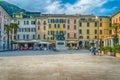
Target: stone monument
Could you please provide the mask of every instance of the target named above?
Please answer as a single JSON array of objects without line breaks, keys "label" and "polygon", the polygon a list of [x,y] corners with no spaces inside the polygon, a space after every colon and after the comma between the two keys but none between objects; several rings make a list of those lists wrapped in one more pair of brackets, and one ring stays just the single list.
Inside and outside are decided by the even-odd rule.
[{"label": "stone monument", "polygon": [[63,33],[59,33],[61,34],[57,35],[56,45],[56,49],[59,50],[66,50],[67,48],[66,47],[65,38]]}]

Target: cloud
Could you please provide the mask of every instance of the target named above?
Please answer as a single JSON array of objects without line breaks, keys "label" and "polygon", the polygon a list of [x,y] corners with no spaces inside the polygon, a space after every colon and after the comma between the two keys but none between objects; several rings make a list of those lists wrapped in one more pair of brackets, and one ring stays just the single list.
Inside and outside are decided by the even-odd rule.
[{"label": "cloud", "polygon": [[47,13],[60,14],[64,13],[69,14],[92,14],[94,13],[95,15],[96,11],[96,10],[101,13],[103,13],[107,11],[110,11],[116,8],[108,9],[102,7],[102,6],[107,3],[111,1],[116,1],[114,0],[86,0],[88,1],[84,0],[78,0],[73,4],[68,3],[70,2],[64,3],[62,3],[62,0],[4,0],[14,4],[18,5],[20,7],[29,11],[39,11],[43,13]]}]

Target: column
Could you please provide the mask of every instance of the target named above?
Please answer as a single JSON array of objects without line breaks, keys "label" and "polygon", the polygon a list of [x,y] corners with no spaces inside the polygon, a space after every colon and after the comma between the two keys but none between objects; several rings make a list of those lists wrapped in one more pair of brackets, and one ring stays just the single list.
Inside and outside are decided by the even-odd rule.
[{"label": "column", "polygon": [[113,45],[113,40],[111,38],[111,48]]}]

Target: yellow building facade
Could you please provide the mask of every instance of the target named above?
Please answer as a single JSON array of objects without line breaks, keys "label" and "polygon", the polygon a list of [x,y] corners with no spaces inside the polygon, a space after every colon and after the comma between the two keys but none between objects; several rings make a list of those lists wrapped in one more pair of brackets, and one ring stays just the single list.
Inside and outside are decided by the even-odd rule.
[{"label": "yellow building facade", "polygon": [[61,13],[61,15],[47,14],[42,14],[40,18],[36,19],[36,36],[37,34],[36,38],[37,36],[37,40],[48,41],[49,42],[56,43],[56,39],[57,41],[60,35],[63,36],[63,40],[65,40],[66,30],[66,20],[63,13],[63,16]]},{"label": "yellow building facade", "polygon": [[79,32],[79,46],[85,47],[86,46],[90,44],[90,43],[94,43],[96,39],[97,42],[98,36],[98,22],[97,17],[96,17],[92,15],[82,15],[84,16],[80,16],[79,19],[79,29],[78,27],[79,31],[78,34]]},{"label": "yellow building facade", "polygon": [[[112,40],[108,38],[110,38],[112,34],[112,21],[111,17],[105,16],[99,16],[98,21],[99,19],[99,33],[100,31],[99,35],[100,33],[99,38],[100,39],[103,41],[104,41],[104,46],[108,46],[112,45]],[[102,30],[102,35],[101,33]]]},{"label": "yellow building facade", "polygon": [[[120,10],[119,10],[112,15],[111,16],[112,20],[112,24],[117,23],[119,23],[120,25]],[[119,40],[118,38],[118,44],[120,44],[120,34],[118,32],[118,36]],[[112,39],[113,37],[108,38],[111,40],[112,45],[111,46],[115,45],[114,44]],[[112,31],[112,35],[115,35],[114,31]]]}]

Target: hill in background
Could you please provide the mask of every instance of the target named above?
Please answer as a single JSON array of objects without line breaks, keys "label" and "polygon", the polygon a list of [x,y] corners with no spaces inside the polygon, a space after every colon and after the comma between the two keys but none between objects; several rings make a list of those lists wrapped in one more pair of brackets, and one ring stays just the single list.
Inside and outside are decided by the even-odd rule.
[{"label": "hill in background", "polygon": [[13,13],[22,12],[27,12],[25,10],[20,8],[17,6],[4,1],[0,1],[0,5],[5,9],[8,14],[12,17]]}]

